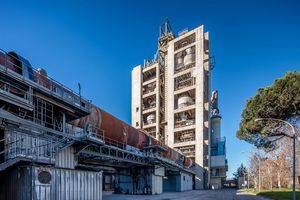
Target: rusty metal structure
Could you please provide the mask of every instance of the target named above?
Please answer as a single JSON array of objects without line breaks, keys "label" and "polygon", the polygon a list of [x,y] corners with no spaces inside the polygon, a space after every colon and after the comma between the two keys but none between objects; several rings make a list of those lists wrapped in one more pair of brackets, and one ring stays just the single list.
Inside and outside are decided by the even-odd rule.
[{"label": "rusty metal structure", "polygon": [[6,52],[1,49],[0,54],[0,176],[9,169],[22,163],[33,163],[61,168],[82,169],[93,171],[104,170],[108,167],[113,167],[118,170],[126,168],[143,167],[150,169],[158,165],[163,167],[167,170],[193,174],[192,161],[179,152],[163,144],[148,134],[134,128],[99,108],[83,97],[60,83],[49,77],[46,71],[42,68],[34,69],[28,60],[14,52]]}]

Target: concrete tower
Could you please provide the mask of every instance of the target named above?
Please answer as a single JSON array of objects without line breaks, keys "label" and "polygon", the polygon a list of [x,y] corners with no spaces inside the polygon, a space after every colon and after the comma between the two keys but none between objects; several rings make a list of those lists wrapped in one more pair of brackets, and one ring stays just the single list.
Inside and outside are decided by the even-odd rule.
[{"label": "concrete tower", "polygon": [[185,30],[175,37],[167,20],[160,28],[160,35],[158,41],[158,49],[153,60],[144,61],[144,66],[136,66],[132,71],[132,126],[144,130],[150,135],[183,153],[188,157],[194,160],[195,165],[194,168],[196,173],[195,180],[195,189],[203,189],[209,187],[209,163],[210,122],[209,112],[210,102],[209,98],[210,94],[210,60],[209,33],[204,31],[204,25],[200,26],[190,31]]}]

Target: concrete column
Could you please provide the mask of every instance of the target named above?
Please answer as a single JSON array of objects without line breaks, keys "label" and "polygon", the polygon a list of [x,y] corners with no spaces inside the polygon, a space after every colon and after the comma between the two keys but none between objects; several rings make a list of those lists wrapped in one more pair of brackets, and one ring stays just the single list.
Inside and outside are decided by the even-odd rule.
[{"label": "concrete column", "polygon": [[204,153],[203,143],[204,141],[203,137],[204,133],[204,115],[203,117],[204,111],[204,77],[203,54],[204,45],[203,40],[203,26],[200,26],[200,27],[196,29],[196,46],[195,50],[196,62],[195,70],[196,76],[196,102],[195,100],[196,106],[196,145],[195,170],[196,174],[195,179],[195,189],[204,189]]},{"label": "concrete column", "polygon": [[131,121],[131,125],[136,128],[141,128],[142,126],[142,66],[140,65],[138,66],[136,66],[132,71],[131,78],[132,76],[132,95],[131,100],[132,98],[131,113],[131,117],[132,117]]},{"label": "concrete column", "polygon": [[165,168],[161,166],[155,165],[157,166],[154,166],[153,174],[150,175],[151,181],[151,186],[152,190],[151,190],[153,195],[155,194],[159,194],[163,193],[163,178],[165,175]]},{"label": "concrete column", "polygon": [[167,90],[168,96],[168,104],[166,105],[168,108],[167,116],[168,128],[168,139],[167,144],[169,147],[173,147],[174,145],[174,65],[174,44],[172,41],[170,44],[169,42],[168,53],[168,64],[167,62],[168,68],[168,79],[167,77],[168,83],[168,92]]},{"label": "concrete column", "polygon": [[159,130],[160,124],[160,78],[159,71],[160,73],[159,66],[160,68],[159,64],[155,64],[157,65],[156,68],[156,92],[157,90],[156,95],[156,139],[160,141],[159,135],[160,133],[160,128]]}]

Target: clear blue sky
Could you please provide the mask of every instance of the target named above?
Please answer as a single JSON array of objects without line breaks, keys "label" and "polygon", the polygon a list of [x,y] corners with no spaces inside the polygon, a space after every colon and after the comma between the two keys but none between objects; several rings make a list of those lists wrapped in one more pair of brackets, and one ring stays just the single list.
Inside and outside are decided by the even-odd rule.
[{"label": "clear blue sky", "polygon": [[8,51],[13,50],[30,60],[35,67],[43,66],[52,77],[73,89],[77,91],[77,83],[81,82],[83,95],[101,107],[124,121],[130,123],[131,73],[132,67],[143,63],[143,58],[152,58],[157,46],[158,26],[167,16],[170,20],[174,34],[185,28],[192,29],[199,25],[204,24],[206,29],[210,34],[212,55],[216,55],[216,67],[212,72],[212,88],[219,90],[220,102],[220,110],[223,117],[222,124],[222,132],[227,138],[227,154],[229,162],[229,177],[241,162],[246,163],[247,155],[241,152],[249,152],[252,146],[236,138],[235,133],[238,128],[241,112],[247,99],[256,94],[257,88],[269,85],[277,78],[282,76],[288,71],[300,71],[300,1],[283,0],[235,1],[166,1],[162,2],[158,0],[144,1],[108,1],[104,2],[96,1],[25,1],[2,1],[0,9],[0,48]]}]

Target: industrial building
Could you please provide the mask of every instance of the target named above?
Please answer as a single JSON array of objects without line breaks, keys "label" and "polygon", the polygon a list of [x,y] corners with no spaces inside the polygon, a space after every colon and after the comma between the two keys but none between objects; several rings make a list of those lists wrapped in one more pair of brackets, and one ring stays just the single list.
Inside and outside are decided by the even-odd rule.
[{"label": "industrial building", "polygon": [[[211,158],[210,143],[213,150],[217,140],[220,140],[221,135],[214,134],[211,139],[211,127],[210,88],[211,70],[214,65],[214,57],[210,57],[209,33],[204,31],[204,25],[200,26],[190,31],[187,30],[181,31],[176,38],[167,19],[167,21],[160,26],[160,32],[158,40],[158,48],[153,59],[145,60],[143,66],[139,65],[133,68],[132,73],[132,126],[136,128],[144,131],[158,140],[177,150],[193,160],[195,173],[195,189],[203,189],[211,187],[220,189],[221,185],[217,186],[216,179],[222,178],[222,180],[226,177],[226,173],[215,173],[216,169],[219,172],[215,165],[215,154]],[[225,160],[221,165],[225,167]],[[214,187],[210,184],[212,180]],[[224,152],[225,150],[225,140],[224,142]],[[218,125],[211,125],[215,127]]]},{"label": "industrial building", "polygon": [[211,161],[210,168],[210,187],[213,189],[219,189],[223,188],[224,185],[226,180],[226,173],[228,170],[228,165],[226,155],[226,138],[221,136],[221,117],[218,104],[218,91],[214,91],[212,92],[211,101],[211,118],[210,116],[211,122],[211,140],[210,149],[211,147],[210,154]]},{"label": "industrial building", "polygon": [[184,191],[192,189],[194,172],[193,167],[193,160],[146,133],[125,123],[99,108],[83,97],[50,77],[45,69],[32,67],[29,61],[16,53],[0,50],[0,185],[0,199],[7,200],[20,199],[25,200],[70,199],[102,200],[102,190],[110,190],[117,193],[138,194],[159,194],[165,191]]}]

